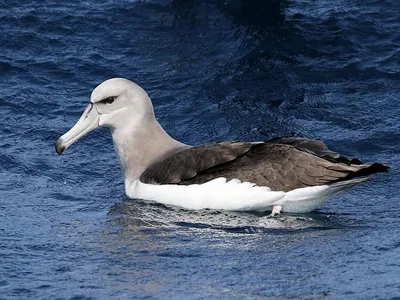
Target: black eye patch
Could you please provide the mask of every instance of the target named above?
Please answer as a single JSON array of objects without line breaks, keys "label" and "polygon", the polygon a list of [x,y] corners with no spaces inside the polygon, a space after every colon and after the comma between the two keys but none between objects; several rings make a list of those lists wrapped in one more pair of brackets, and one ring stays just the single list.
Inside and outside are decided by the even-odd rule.
[{"label": "black eye patch", "polygon": [[116,97],[115,96],[112,96],[108,97],[98,102],[105,104],[109,104],[113,103]]}]

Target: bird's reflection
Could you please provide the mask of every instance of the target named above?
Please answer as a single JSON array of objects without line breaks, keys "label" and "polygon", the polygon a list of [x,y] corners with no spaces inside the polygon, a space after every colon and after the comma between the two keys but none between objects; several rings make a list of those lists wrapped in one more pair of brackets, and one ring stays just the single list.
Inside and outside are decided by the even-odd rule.
[{"label": "bird's reflection", "polygon": [[235,233],[262,233],[281,234],[287,232],[302,230],[325,229],[332,229],[344,227],[340,222],[340,217],[334,215],[316,211],[308,214],[283,214],[277,217],[270,217],[268,212],[263,213],[222,211],[212,210],[207,209],[195,211],[186,210],[175,207],[167,207],[163,205],[147,201],[127,199],[113,205],[110,210],[108,215],[110,221],[116,225],[122,230],[144,234],[157,230],[162,230],[175,229],[181,227],[196,230],[220,230]]}]

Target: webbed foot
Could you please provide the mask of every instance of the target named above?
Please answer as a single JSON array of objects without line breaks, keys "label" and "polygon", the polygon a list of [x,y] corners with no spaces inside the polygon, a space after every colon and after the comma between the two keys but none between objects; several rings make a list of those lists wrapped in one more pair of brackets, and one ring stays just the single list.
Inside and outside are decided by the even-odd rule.
[{"label": "webbed foot", "polygon": [[280,205],[274,205],[272,211],[270,215],[272,217],[280,214],[282,209],[282,206]]}]

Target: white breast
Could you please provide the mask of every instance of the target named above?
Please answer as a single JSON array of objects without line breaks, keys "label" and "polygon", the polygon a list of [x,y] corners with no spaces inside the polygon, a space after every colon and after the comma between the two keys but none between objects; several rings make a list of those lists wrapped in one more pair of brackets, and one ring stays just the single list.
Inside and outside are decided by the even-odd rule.
[{"label": "white breast", "polygon": [[324,202],[331,197],[357,183],[346,185],[325,185],[301,188],[287,192],[279,191],[272,191],[267,187],[258,186],[252,183],[245,182],[235,179],[229,181],[221,177],[202,184],[186,185],[167,184],[163,185],[141,183],[139,179],[131,183],[126,182],[126,193],[128,197],[155,201],[162,204],[176,206],[191,210],[208,209],[240,211],[267,211],[272,210],[273,206],[282,206],[282,212],[300,213],[304,213],[312,211]]},{"label": "white breast", "polygon": [[226,178],[218,178],[203,184],[185,185],[176,185],[172,184],[162,185],[145,184],[137,180],[131,185],[126,190],[127,195],[132,198],[138,198],[146,200],[152,200],[167,205],[172,205],[181,207],[187,209],[197,210],[207,208],[221,210],[248,211],[263,211],[270,210],[272,206],[281,204],[285,194],[284,192],[271,191],[268,187],[261,187],[248,182],[242,182],[236,179],[227,182]]}]

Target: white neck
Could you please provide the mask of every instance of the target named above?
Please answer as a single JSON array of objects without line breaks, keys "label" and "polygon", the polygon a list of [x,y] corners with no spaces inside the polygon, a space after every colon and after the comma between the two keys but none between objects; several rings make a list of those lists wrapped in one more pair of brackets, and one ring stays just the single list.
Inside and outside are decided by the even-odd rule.
[{"label": "white neck", "polygon": [[125,185],[126,187],[134,182],[150,165],[175,149],[183,148],[181,147],[187,146],[175,140],[166,133],[154,117],[154,114],[149,114],[146,117],[139,121],[135,121],[120,128],[113,129],[112,135],[115,148],[125,175]]}]

